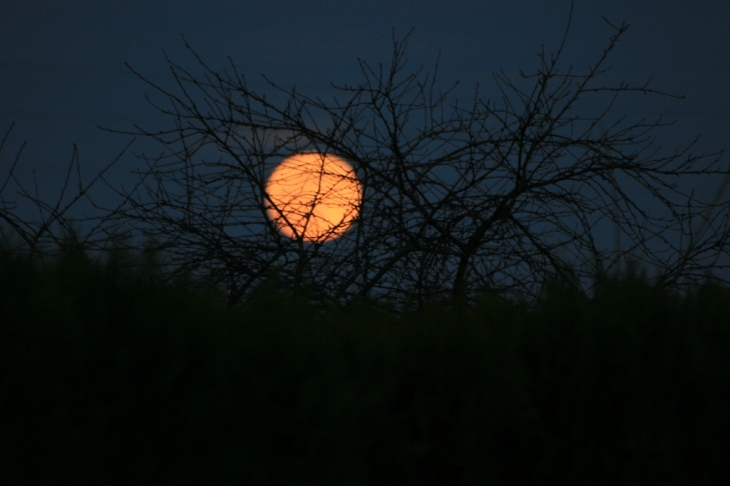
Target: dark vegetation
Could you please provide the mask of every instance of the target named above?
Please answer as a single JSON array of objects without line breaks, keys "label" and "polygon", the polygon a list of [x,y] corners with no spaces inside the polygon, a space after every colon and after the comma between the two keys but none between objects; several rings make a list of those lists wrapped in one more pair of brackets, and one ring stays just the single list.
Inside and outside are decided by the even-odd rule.
[{"label": "dark vegetation", "polygon": [[129,260],[117,255],[102,266],[68,244],[57,258],[43,266],[5,250],[0,255],[0,478],[4,484],[41,484],[83,482],[102,484],[537,484],[713,484],[727,472],[725,452],[730,425],[730,359],[730,294],[710,283],[681,298],[630,275],[603,281],[591,300],[558,283],[548,285],[541,303],[533,310],[491,294],[481,295],[475,308],[458,312],[445,304],[396,315],[364,302],[326,308],[309,304],[306,294],[287,294],[273,285],[262,285],[247,304],[227,311],[222,297],[191,283],[168,284],[149,270],[133,270]]}]

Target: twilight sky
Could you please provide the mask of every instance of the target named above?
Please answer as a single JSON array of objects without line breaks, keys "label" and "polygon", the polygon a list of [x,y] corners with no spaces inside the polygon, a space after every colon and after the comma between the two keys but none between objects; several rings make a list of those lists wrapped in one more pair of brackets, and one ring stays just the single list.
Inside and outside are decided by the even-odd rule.
[{"label": "twilight sky", "polygon": [[[432,67],[440,53],[440,78],[444,87],[460,80],[458,93],[466,100],[478,81],[485,96],[493,91],[491,72],[502,70],[514,76],[520,68],[528,72],[537,67],[539,47],[556,48],[563,31],[571,3],[567,0],[336,1],[332,0],[298,1],[290,0],[254,1],[211,0],[205,1],[76,1],[0,0],[0,135],[15,121],[16,126],[0,160],[0,171],[6,171],[20,143],[27,140],[22,171],[36,170],[42,179],[58,182],[69,160],[73,142],[79,145],[82,166],[92,171],[112,159],[127,142],[129,137],[102,132],[97,126],[126,130],[136,123],[155,129],[160,116],[148,105],[144,95],[152,90],[126,69],[125,62],[164,87],[172,87],[162,50],[185,67],[195,68],[195,62],[184,49],[182,35],[213,68],[224,68],[228,55],[254,86],[262,86],[261,73],[282,85],[310,95],[327,96],[330,83],[355,83],[360,80],[356,59],[386,63],[390,60],[392,31],[400,39],[413,27],[409,51],[411,67]],[[639,84],[652,75],[656,89],[687,95],[684,100],[642,97],[620,107],[630,116],[663,114],[679,123],[660,136],[659,142],[669,150],[699,134],[701,150],[712,151],[728,147],[730,119],[730,2],[665,0],[661,2],[638,2],[631,0],[577,1],[564,66],[585,67],[596,59],[611,33],[600,17],[631,26],[609,64],[615,68],[609,79],[623,78]],[[137,164],[131,155],[115,170],[121,175]],[[136,152],[151,149],[142,141],[132,148]]]}]

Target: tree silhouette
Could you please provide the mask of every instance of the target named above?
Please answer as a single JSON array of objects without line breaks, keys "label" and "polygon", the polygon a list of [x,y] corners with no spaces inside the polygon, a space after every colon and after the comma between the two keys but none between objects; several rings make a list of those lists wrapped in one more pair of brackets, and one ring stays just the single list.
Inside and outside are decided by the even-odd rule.
[{"label": "tree silhouette", "polygon": [[[616,99],[634,94],[677,97],[654,89],[649,84],[605,83],[609,56],[628,27],[605,22],[612,31],[602,52],[585,70],[560,65],[571,24],[554,54],[543,50],[536,71],[513,78],[502,72],[492,75],[500,98],[484,99],[477,89],[466,105],[455,99],[453,88],[440,90],[434,72],[407,70],[407,39],[394,41],[390,64],[374,65],[358,60],[362,78],[358,84],[334,86],[331,100],[311,97],[267,79],[269,95],[251,89],[232,61],[227,69],[215,71],[188,46],[200,72],[196,73],[167,58],[174,82],[171,90],[130,68],[166,101],[154,104],[171,122],[159,131],[137,126],[130,133],[160,142],[162,155],[142,156],[145,166],[134,189],[112,187],[125,201],[104,217],[107,224],[157,242],[177,271],[191,273],[226,290],[230,306],[244,299],[258,286],[274,277],[280,287],[307,287],[321,302],[344,302],[359,298],[415,306],[456,297],[467,300],[485,289],[514,298],[536,299],[547,280],[557,280],[585,291],[630,258],[657,271],[660,283],[678,290],[710,276],[728,282],[716,272],[727,268],[730,200],[722,195],[730,173],[719,154],[694,154],[691,145],[667,154],[654,144],[654,134],[669,123],[660,118],[632,120],[615,111]],[[364,188],[357,221],[343,236],[327,241],[284,237],[266,212],[274,203],[265,191],[267,178],[279,161],[301,151],[336,155],[351,163]],[[717,196],[709,201],[691,190],[708,177],[718,183]],[[615,243],[605,236],[614,230]]]},{"label": "tree silhouette", "polygon": [[[17,172],[26,143],[22,143],[12,159],[6,173],[0,172],[0,230],[1,244],[10,246],[7,250],[19,250],[11,246],[18,245],[32,258],[37,258],[42,261],[62,248],[73,246],[80,250],[95,250],[107,247],[110,242],[110,235],[106,232],[108,211],[101,216],[74,215],[73,211],[85,202],[95,204],[90,190],[105,181],[105,176],[122,159],[134,142],[132,139],[120,152],[117,156],[89,179],[85,180],[81,165],[78,147],[74,144],[60,190],[55,197],[50,197],[39,185],[35,171],[31,171],[32,175],[32,185],[22,181]],[[21,216],[16,212],[24,201],[37,210],[38,220],[29,220]],[[0,143],[0,156],[2,156],[14,127],[14,122],[6,131]],[[6,199],[9,192],[14,192],[18,199]]]}]

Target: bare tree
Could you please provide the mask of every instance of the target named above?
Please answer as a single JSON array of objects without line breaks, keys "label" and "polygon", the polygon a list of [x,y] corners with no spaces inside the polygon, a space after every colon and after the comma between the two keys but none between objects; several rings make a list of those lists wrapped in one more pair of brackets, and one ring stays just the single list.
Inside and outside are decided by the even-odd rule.
[{"label": "bare tree", "polygon": [[[451,89],[439,90],[435,74],[419,70],[407,72],[406,42],[395,41],[389,66],[358,61],[363,79],[356,85],[333,86],[333,98],[324,101],[268,81],[269,97],[251,89],[232,61],[223,72],[212,69],[188,46],[201,72],[197,74],[168,59],[175,87],[170,90],[133,71],[167,101],[156,106],[172,121],[168,128],[156,131],[136,126],[132,133],[157,140],[164,148],[162,155],[144,158],[146,169],[140,172],[140,184],[133,190],[116,189],[127,202],[113,217],[160,243],[175,265],[224,287],[233,305],[274,274],[281,285],[308,286],[324,301],[342,302],[356,297],[384,299],[399,305],[416,305],[457,295],[466,298],[486,289],[513,296],[535,298],[546,278],[560,278],[584,289],[615,269],[629,256],[661,272],[657,278],[666,285],[692,285],[727,266],[730,202],[721,189],[713,200],[701,199],[691,189],[695,183],[713,177],[724,190],[730,173],[720,154],[693,154],[693,145],[667,154],[654,145],[654,133],[667,124],[663,119],[630,119],[613,109],[618,98],[633,95],[671,96],[646,84],[604,84],[609,56],[628,26],[606,23],[612,31],[605,48],[586,70],[560,67],[569,27],[555,53],[541,52],[539,68],[514,80],[502,72],[493,75],[500,99],[484,100],[477,89],[468,104],[458,104]],[[344,236],[327,242],[282,236],[265,212],[272,202],[264,189],[269,172],[286,156],[306,151],[335,154],[352,163],[364,189],[356,223]],[[607,245],[605,227],[614,227],[623,246]]]},{"label": "bare tree", "polygon": [[[91,177],[85,176],[82,170],[78,146],[74,144],[69,162],[57,194],[50,197],[47,190],[41,190],[35,171],[31,171],[32,183],[24,182],[18,173],[22,164],[21,157],[27,142],[22,143],[12,158],[7,169],[0,172],[0,235],[3,245],[10,245],[10,250],[26,252],[29,257],[42,260],[62,249],[73,246],[76,250],[91,251],[106,249],[112,239],[107,222],[109,213],[90,215],[75,214],[74,210],[85,204],[95,205],[91,192],[123,157],[134,142],[130,140],[117,156]],[[10,125],[0,142],[0,158],[13,131],[14,124]],[[21,216],[18,210],[24,207],[36,211],[37,220]],[[110,210],[113,215],[118,208]]]}]

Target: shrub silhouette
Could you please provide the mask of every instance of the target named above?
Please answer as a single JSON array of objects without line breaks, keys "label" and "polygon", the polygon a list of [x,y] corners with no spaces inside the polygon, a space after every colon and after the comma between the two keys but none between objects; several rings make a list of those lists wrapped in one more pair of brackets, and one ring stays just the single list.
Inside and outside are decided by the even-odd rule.
[{"label": "shrub silhouette", "polygon": [[727,291],[710,285],[685,298],[633,278],[604,281],[594,298],[580,297],[571,288],[557,287],[538,307],[526,307],[486,293],[479,306],[457,316],[444,306],[395,314],[369,305],[324,307],[303,299],[288,305],[270,296],[227,311],[218,297],[181,285],[177,287],[121,265],[99,264],[81,252],[68,252],[45,267],[7,252],[0,253],[0,377],[1,475],[4,483],[75,481],[198,484],[202,482],[268,484],[307,480],[329,483],[366,484],[396,481],[405,484],[532,484],[550,482],[577,484],[709,483],[726,476],[722,449],[729,426],[726,414],[730,309]]}]

